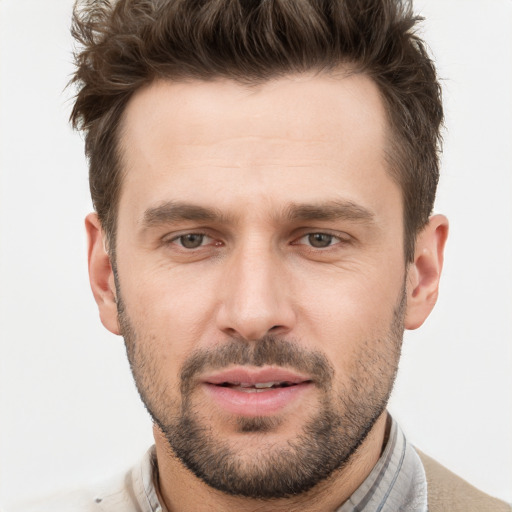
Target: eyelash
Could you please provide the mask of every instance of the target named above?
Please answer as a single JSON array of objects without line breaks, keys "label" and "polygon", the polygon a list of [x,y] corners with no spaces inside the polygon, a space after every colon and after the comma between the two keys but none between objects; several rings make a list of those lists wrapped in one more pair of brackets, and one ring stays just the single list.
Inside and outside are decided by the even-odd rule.
[{"label": "eyelash", "polygon": [[[317,250],[322,251],[333,247],[339,244],[345,245],[351,242],[347,237],[343,237],[335,234],[321,231],[315,231],[303,234],[292,242],[291,245],[305,245],[311,250]],[[191,251],[200,249],[210,244],[204,244],[204,239],[215,240],[204,232],[188,232],[173,237],[168,240],[164,240],[164,244],[168,245],[172,244],[177,245],[182,249],[186,251]],[[315,236],[322,236],[328,238],[328,245],[322,247],[314,246],[311,242],[310,238]],[[187,237],[202,237],[200,244],[196,247],[187,247],[183,244],[183,240]],[[219,241],[212,244],[215,246],[219,246],[224,245]],[[301,243],[299,242],[304,239],[309,239],[309,243]],[[330,243],[334,241],[336,243]]]},{"label": "eyelash", "polygon": [[[181,248],[185,250],[190,251],[204,247],[203,243],[205,238],[209,239],[214,240],[214,239],[205,233],[199,232],[189,232],[185,233],[175,236],[168,240],[164,240],[164,243],[169,245],[172,244],[177,245]],[[201,243],[198,247],[189,248],[184,246],[183,243],[179,243],[180,239],[182,241],[187,237],[193,236],[202,237]],[[221,245],[221,242],[217,242],[213,245]]]},{"label": "eyelash", "polygon": [[[318,231],[316,232],[310,232],[303,235],[296,240],[292,245],[299,245],[299,242],[304,239],[308,239],[309,243],[304,245],[313,250],[325,250],[333,247],[339,244],[345,244],[350,243],[348,239],[332,233]],[[310,238],[315,236],[326,237],[328,238],[328,245],[320,247],[313,245],[313,244]],[[336,243],[330,243],[334,241]]]}]

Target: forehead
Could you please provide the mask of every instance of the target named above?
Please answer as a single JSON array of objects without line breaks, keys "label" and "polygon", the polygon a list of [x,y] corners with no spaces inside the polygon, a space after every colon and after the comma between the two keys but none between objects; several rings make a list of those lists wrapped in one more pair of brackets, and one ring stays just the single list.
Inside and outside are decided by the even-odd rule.
[{"label": "forehead", "polygon": [[344,131],[345,147],[350,143],[350,134],[343,129],[348,126],[353,134],[363,131],[369,136],[379,139],[385,126],[385,112],[379,91],[375,83],[364,74],[340,73],[336,75],[293,75],[249,86],[229,80],[173,82],[158,80],[136,92],[126,108],[123,123],[124,138],[132,142],[136,139],[143,143],[149,128],[165,128],[167,136],[172,136],[175,145],[199,142],[216,143],[228,137],[261,136],[288,137],[297,141],[340,142],[340,131]]},{"label": "forehead", "polygon": [[296,203],[302,199],[314,201],[322,200],[326,194],[333,195],[333,187],[352,196],[346,199],[360,204],[363,198],[357,198],[357,184],[375,189],[372,195],[376,199],[380,180],[389,178],[386,168],[385,149],[388,132],[385,110],[377,86],[366,75],[345,73],[337,76],[319,75],[297,75],[280,78],[250,87],[229,80],[176,82],[157,81],[136,93],[127,106],[123,120],[121,135],[124,174],[120,202],[161,202],[182,198],[169,195],[187,195],[192,189],[196,200],[211,205],[238,197],[244,201],[251,197],[288,199]]}]

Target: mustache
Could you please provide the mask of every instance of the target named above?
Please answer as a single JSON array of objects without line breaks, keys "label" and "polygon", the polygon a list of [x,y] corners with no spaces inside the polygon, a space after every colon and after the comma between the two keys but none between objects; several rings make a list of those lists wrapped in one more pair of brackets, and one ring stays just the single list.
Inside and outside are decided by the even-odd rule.
[{"label": "mustache", "polygon": [[320,388],[327,388],[333,379],[334,369],[324,354],[317,351],[310,351],[303,348],[296,342],[272,335],[266,335],[259,340],[250,342],[234,338],[229,339],[226,343],[218,347],[206,349],[197,349],[185,362],[180,373],[181,389],[183,396],[188,396],[197,376],[206,371],[220,370],[231,365],[260,367],[268,365],[284,367],[309,375]]}]

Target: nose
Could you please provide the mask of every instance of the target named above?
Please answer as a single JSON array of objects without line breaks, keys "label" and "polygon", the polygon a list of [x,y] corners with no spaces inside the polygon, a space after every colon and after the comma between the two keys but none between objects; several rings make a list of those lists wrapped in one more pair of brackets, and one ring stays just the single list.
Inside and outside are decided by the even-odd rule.
[{"label": "nose", "polygon": [[296,317],[293,306],[290,285],[290,279],[283,256],[270,248],[253,247],[258,244],[246,244],[246,246],[238,249],[228,259],[219,292],[221,301],[219,307],[217,317],[217,324],[219,329],[230,336],[250,340],[257,340],[268,334],[285,334],[291,331],[295,324]]}]

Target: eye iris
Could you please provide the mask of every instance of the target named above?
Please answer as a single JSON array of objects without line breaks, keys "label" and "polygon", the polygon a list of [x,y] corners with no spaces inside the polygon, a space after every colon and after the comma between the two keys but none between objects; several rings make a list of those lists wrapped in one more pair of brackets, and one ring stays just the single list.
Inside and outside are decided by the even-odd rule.
[{"label": "eye iris", "polygon": [[311,245],[312,246],[318,248],[327,247],[331,244],[333,237],[334,236],[323,233],[316,233],[308,235],[308,240]]},{"label": "eye iris", "polygon": [[188,235],[181,236],[180,239],[181,243],[184,248],[191,249],[199,247],[202,243],[204,239],[204,235],[200,234],[186,234]]}]

